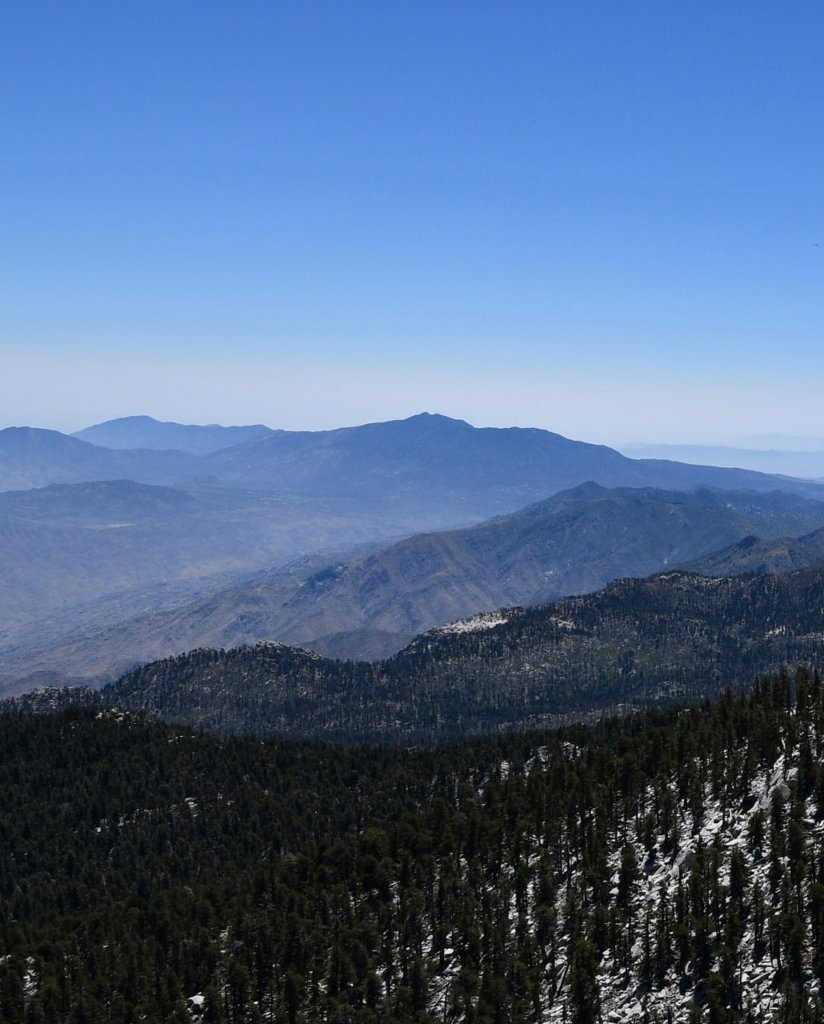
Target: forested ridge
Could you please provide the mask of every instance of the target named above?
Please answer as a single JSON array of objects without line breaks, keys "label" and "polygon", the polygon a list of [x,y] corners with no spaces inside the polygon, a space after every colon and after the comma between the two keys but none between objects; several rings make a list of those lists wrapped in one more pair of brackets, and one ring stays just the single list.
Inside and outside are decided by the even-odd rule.
[{"label": "forested ridge", "polygon": [[667,709],[544,733],[518,733],[418,751],[212,736],[103,708],[70,708],[51,715],[0,715],[0,1019],[8,1024],[203,1021],[523,1024],[533,1021],[803,1022],[823,1020],[820,997],[824,974],[824,696],[818,673],[803,669],[762,679],[751,695],[729,692],[698,710]]},{"label": "forested ridge", "polygon": [[36,710],[74,702],[100,703],[142,711],[154,717],[221,732],[331,739],[336,741],[430,744],[486,732],[551,726],[578,719],[679,700],[712,697],[728,686],[747,685],[756,675],[789,664],[819,661],[824,651],[824,569],[821,565],[784,575],[709,578],[679,571],[642,579],[619,580],[599,592],[528,609],[510,609],[424,634],[398,655],[380,663],[336,662],[302,650],[269,643],[223,651],[200,650],[140,667],[98,693],[88,690],[43,690],[6,705]]}]

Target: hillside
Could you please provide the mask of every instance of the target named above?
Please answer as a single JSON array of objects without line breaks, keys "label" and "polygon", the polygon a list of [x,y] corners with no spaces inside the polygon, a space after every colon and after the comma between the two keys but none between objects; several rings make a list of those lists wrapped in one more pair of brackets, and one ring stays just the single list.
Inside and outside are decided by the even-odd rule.
[{"label": "hillside", "polygon": [[786,575],[714,579],[674,571],[643,580],[619,580],[597,593],[529,609],[510,609],[453,624],[423,635],[396,656],[378,663],[336,662],[307,651],[270,643],[224,651],[200,650],[140,667],[99,691],[40,690],[11,706],[45,709],[71,700],[107,704],[170,721],[220,732],[411,744],[439,742],[479,733],[548,726],[654,704],[707,697],[785,663],[819,663],[824,653],[824,565]]},{"label": "hillside", "polygon": [[415,536],[375,551],[348,565],[336,566],[308,580],[271,613],[268,636],[338,657],[337,634],[347,643],[357,630],[410,636],[443,623],[502,606],[533,605],[564,596],[592,592],[619,577],[643,577],[716,550],[751,532],[763,537],[802,533],[820,521],[820,504],[779,492],[765,493],[705,490],[676,492],[653,489],[604,488],[590,483],[560,494],[517,513],[462,530]]},{"label": "hillside", "polygon": [[685,562],[683,568],[710,576],[727,576],[753,572],[761,574],[789,572],[824,560],[824,530],[817,530],[807,535],[798,537],[771,538],[748,536],[724,549],[703,557]]},{"label": "hillside", "polygon": [[115,1021],[329,1022],[448,1024],[630,1024],[813,1024],[822,1020],[824,868],[824,697],[819,676],[801,671],[761,681],[752,697],[729,694],[710,707],[646,715],[553,733],[525,734],[418,752],[213,738],[115,713],[74,710],[47,716],[0,715],[0,949],[0,1019],[9,1024]]},{"label": "hillside", "polygon": [[193,480],[204,474],[197,457],[174,451],[133,451],[115,452],[54,431],[28,427],[12,427],[0,430],[0,492],[36,488],[54,484],[65,484],[124,479],[151,484],[167,485]]},{"label": "hillside", "polygon": [[[95,631],[92,618],[83,622],[82,634],[19,644],[16,651],[0,652],[5,687],[23,689],[37,682],[109,681],[131,666],[199,647],[227,648],[269,639],[308,647],[327,656],[375,660],[395,654],[420,632],[446,622],[503,605],[531,605],[565,595],[594,591],[615,577],[644,576],[722,547],[754,531],[767,538],[803,533],[824,522],[824,504],[788,494],[700,490],[693,493],[640,489],[605,489],[589,483],[514,514],[463,530],[417,535],[353,559],[324,564],[323,560],[261,574],[172,608],[160,608],[129,620],[112,618]],[[248,568],[252,567],[255,518],[262,510],[252,508],[243,532]],[[191,527],[168,557],[170,569],[192,546]],[[294,523],[292,535],[309,536],[310,521]],[[148,547],[161,559],[166,549],[153,534]],[[38,560],[35,552],[21,563],[30,574]],[[152,564],[149,559],[136,570],[142,573]]]}]

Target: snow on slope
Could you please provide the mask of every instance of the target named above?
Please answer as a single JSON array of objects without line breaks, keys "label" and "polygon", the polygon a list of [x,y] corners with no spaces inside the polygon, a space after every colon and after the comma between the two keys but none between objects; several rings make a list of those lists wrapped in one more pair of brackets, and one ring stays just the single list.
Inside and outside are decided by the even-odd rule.
[{"label": "snow on slope", "polygon": [[485,612],[447,624],[432,630],[432,634],[441,635],[471,633],[495,628],[506,623],[509,619],[503,611],[495,611],[493,612]]}]

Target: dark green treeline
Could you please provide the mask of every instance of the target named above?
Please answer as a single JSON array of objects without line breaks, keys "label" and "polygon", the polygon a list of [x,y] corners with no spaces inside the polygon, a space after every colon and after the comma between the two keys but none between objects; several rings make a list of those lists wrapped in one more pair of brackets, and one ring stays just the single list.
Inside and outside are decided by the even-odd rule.
[{"label": "dark green treeline", "polygon": [[[519,1024],[552,1019],[595,1024],[613,1000],[634,995],[650,1021],[668,1019],[655,993],[676,992],[679,1021],[822,1021],[818,992],[824,980],[824,847],[819,838],[824,799],[824,695],[817,675],[802,670],[761,681],[751,696],[729,694],[698,710],[661,712],[553,733],[515,735],[420,751],[216,738],[99,709],[71,709],[47,716],[0,715],[0,1019],[5,1024],[191,1022],[193,1012],[207,1022],[311,1022]],[[753,1004],[753,971],[768,978],[766,1003]],[[753,794],[777,779],[766,802]],[[675,860],[689,844],[691,852],[676,872]],[[712,840],[703,832],[718,821]]]}]

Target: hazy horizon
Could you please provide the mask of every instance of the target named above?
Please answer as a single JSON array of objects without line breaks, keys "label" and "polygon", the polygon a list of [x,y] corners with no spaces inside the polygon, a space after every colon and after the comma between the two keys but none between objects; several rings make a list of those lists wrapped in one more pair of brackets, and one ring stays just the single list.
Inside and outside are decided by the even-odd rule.
[{"label": "hazy horizon", "polygon": [[0,36],[0,108],[7,136],[0,198],[5,243],[0,258],[0,421],[72,430],[134,412],[182,422],[261,422],[290,429],[317,429],[402,417],[427,408],[480,425],[535,426],[598,443],[734,443],[752,434],[818,435],[824,374],[824,196],[819,183],[824,143],[816,119],[824,101],[824,71],[819,54],[824,8],[806,0],[788,11],[742,3],[665,6],[642,0],[615,7],[593,1],[564,7],[529,1],[512,9],[462,0],[436,5],[266,3],[111,6],[46,2],[5,9]]},{"label": "hazy horizon", "polygon": [[[588,440],[592,443],[605,444],[635,458],[667,458],[679,461],[692,461],[703,452],[720,457],[725,453],[750,452],[754,454],[797,455],[819,455],[824,453],[824,438],[773,434],[759,436],[741,437],[721,442],[696,442],[689,439],[663,442],[651,440],[595,441],[563,434],[573,440]],[[369,423],[403,419],[421,414],[448,415],[437,409],[421,409],[402,415],[388,416],[384,419],[344,422],[317,427],[284,427],[278,423],[256,420],[219,421],[207,418],[195,421],[171,417],[159,417],[146,412],[131,412],[101,420],[90,420],[70,429],[65,429],[49,424],[30,422],[0,424],[0,430],[12,427],[30,427],[38,429],[53,429],[69,435],[81,433],[88,428],[123,419],[146,418],[165,424],[210,427],[237,427],[261,425],[274,429],[305,430],[325,430],[359,426]],[[466,420],[474,427],[516,427],[535,428],[536,423],[486,423]],[[736,462],[722,459],[712,464],[734,466]]]}]

